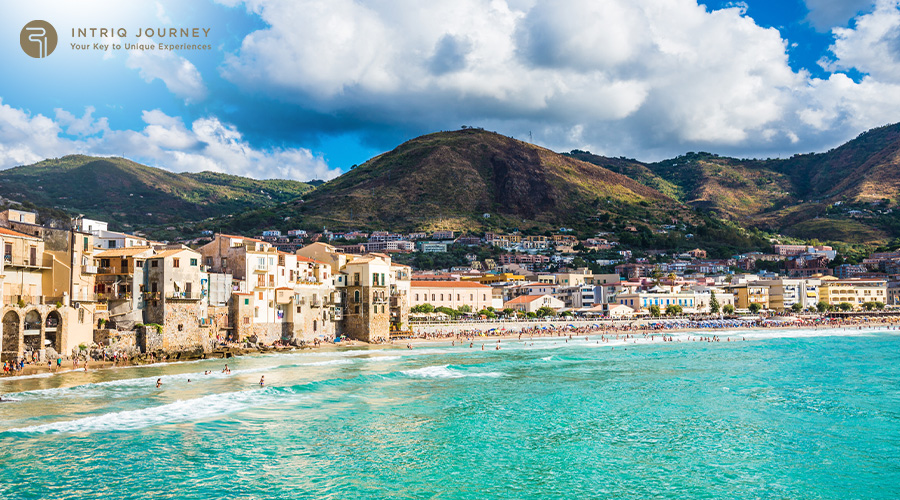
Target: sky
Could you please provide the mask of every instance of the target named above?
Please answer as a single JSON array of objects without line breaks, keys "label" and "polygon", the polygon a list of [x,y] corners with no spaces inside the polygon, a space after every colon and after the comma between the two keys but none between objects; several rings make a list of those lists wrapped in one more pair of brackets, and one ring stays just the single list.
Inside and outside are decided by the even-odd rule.
[{"label": "sky", "polygon": [[[216,171],[258,178],[329,179],[418,135],[468,126],[481,127],[562,152],[578,149],[654,162],[694,150],[746,158],[766,158],[829,150],[871,128],[900,121],[900,0],[562,0],[209,0],[123,2],[119,0],[4,0],[0,31],[0,170],[73,153],[120,156],[177,172]],[[20,31],[32,20],[46,20],[58,31],[58,46],[46,59],[29,58],[20,46]],[[77,36],[77,28],[108,28],[113,36]],[[169,37],[170,29],[198,28],[199,37]],[[209,45],[209,49],[159,49],[160,44]]]}]

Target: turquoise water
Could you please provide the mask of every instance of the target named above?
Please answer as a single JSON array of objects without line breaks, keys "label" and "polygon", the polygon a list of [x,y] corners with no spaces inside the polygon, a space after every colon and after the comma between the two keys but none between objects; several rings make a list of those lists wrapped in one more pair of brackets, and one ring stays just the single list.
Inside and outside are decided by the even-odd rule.
[{"label": "turquoise water", "polygon": [[[744,332],[745,342],[687,342],[639,341],[635,343],[534,339],[534,345],[504,340],[501,350],[442,345],[405,349],[357,349],[258,356],[227,360],[233,374],[222,375],[223,360],[0,380],[0,392],[21,401],[0,404],[0,495],[4,498],[442,498],[779,498],[900,498],[900,334],[896,331],[846,331]],[[268,385],[257,386],[263,374]]]}]

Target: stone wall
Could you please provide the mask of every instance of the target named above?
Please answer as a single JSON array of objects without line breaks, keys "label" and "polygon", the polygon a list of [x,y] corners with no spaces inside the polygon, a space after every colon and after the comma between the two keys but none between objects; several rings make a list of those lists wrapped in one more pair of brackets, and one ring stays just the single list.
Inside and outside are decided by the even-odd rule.
[{"label": "stone wall", "polygon": [[196,301],[183,301],[167,300],[165,306],[165,320],[162,331],[161,349],[168,352],[183,351],[189,351],[198,349],[209,350],[210,346],[209,337],[209,327],[200,325],[200,304]]}]

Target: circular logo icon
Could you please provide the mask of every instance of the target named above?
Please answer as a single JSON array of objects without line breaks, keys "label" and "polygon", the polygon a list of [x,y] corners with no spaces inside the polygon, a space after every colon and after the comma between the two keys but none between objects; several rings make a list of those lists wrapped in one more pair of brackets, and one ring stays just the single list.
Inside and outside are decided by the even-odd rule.
[{"label": "circular logo icon", "polygon": [[35,20],[26,24],[20,33],[20,44],[24,52],[28,55],[34,58],[43,58],[48,56],[55,50],[58,41],[57,32],[51,24],[42,20]]}]

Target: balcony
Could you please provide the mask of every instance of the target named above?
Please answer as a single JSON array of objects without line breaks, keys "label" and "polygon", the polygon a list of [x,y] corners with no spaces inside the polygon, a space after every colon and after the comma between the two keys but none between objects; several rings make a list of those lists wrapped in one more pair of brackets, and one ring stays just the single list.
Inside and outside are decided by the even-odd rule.
[{"label": "balcony", "polygon": [[82,265],[82,274],[98,274],[98,268],[97,266],[89,265]]},{"label": "balcony", "polygon": [[201,299],[201,294],[197,292],[167,292],[165,296],[166,300],[176,300],[195,301]]},{"label": "balcony", "polygon": [[133,295],[129,292],[120,292],[118,293],[100,293],[96,294],[97,300],[103,301],[122,300],[131,300]]},{"label": "balcony", "polygon": [[160,297],[160,293],[158,292],[143,292],[144,301],[145,300],[158,300]]},{"label": "balcony", "polygon": [[8,267],[16,267],[40,269],[49,269],[52,265],[52,259],[46,259],[38,258],[34,259],[13,257],[14,256],[8,254],[4,256],[4,264]]}]

